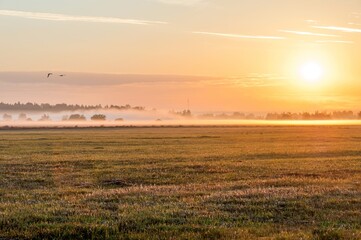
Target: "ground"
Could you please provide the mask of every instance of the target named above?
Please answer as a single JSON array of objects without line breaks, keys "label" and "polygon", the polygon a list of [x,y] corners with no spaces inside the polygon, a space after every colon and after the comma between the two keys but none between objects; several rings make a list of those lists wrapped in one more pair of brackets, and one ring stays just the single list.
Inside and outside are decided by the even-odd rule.
[{"label": "ground", "polygon": [[249,126],[245,127],[211,127],[60,129],[0,130],[0,239],[201,239],[361,239],[361,126]]}]

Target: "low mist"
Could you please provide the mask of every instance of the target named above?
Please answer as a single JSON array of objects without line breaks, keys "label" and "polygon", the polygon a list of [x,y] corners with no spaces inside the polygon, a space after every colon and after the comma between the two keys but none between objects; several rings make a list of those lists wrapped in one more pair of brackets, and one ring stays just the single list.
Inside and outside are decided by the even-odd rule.
[{"label": "low mist", "polygon": [[327,121],[321,120],[276,120],[254,119],[229,119],[220,117],[211,119],[200,116],[183,116],[183,112],[178,113],[155,110],[145,110],[141,111],[131,110],[121,111],[105,109],[101,110],[80,111],[50,112],[31,112],[27,113],[14,111],[12,112],[0,112],[2,118],[0,121],[0,128],[39,128],[86,127],[121,127],[144,126],[233,126],[242,125],[246,126],[257,125],[343,125],[361,125],[361,121],[353,120],[331,120]]}]

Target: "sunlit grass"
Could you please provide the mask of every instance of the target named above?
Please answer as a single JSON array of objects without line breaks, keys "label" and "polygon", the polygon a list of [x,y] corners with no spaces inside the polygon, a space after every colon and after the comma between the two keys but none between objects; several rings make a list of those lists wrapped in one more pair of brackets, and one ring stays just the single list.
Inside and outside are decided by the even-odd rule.
[{"label": "sunlit grass", "polygon": [[361,126],[249,126],[245,127],[141,128],[125,129],[29,130],[1,131],[0,156],[0,238],[57,239],[120,239],[172,239],[176,238],[193,239],[361,239],[361,150],[360,146]]}]

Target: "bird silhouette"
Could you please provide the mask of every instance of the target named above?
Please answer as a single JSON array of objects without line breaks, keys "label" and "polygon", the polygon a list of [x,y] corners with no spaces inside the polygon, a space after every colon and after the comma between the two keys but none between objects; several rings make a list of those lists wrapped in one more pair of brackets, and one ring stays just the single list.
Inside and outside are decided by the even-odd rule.
[{"label": "bird silhouette", "polygon": [[48,78],[52,75],[54,74],[52,73],[48,73],[47,75],[47,79]]},{"label": "bird silhouette", "polygon": [[66,75],[62,74],[58,76],[63,77]]}]

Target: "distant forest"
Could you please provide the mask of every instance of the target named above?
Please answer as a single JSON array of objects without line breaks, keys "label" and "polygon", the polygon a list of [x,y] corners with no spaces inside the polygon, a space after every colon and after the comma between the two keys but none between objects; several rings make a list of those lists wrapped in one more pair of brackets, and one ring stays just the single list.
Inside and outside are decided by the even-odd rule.
[{"label": "distant forest", "polygon": [[76,105],[61,103],[63,104],[57,104],[53,105],[48,103],[36,104],[38,103],[20,103],[20,102],[12,104],[0,102],[0,111],[21,111],[44,112],[54,112],[73,111],[96,110],[112,109],[115,110],[133,110],[142,111],[146,109],[144,107],[138,106],[133,107],[128,104],[123,106],[113,105],[108,105],[104,106],[100,105],[84,105],[74,104]]},{"label": "distant forest", "polygon": [[321,112],[317,111],[313,113],[306,112],[300,113],[283,112],[285,113],[268,113],[265,118],[267,120],[345,120],[360,119],[361,117],[361,112],[355,114],[353,111],[343,111],[325,112]]},{"label": "distant forest", "polygon": [[[182,111],[169,111],[169,114],[187,118],[214,119],[221,119],[240,120],[244,119],[249,120],[329,120],[348,119],[350,120],[361,119],[361,112],[356,113],[352,111],[317,112],[309,112],[295,113],[291,112],[275,113],[270,113],[263,115],[256,115],[251,113],[247,114],[238,112],[230,113],[213,114],[213,113],[194,116],[191,111],[189,109]],[[12,116],[7,113],[16,112],[21,113],[18,119],[26,120],[27,118],[25,113],[35,112],[39,113],[48,113],[71,112],[93,110],[116,110],[123,111],[127,110],[146,111],[145,107],[126,105],[121,106],[115,105],[84,105],[74,104],[76,105],[62,103],[53,105],[48,103],[36,104],[38,103],[20,103],[20,102],[12,104],[0,102],[0,112],[5,113],[2,120],[11,120]],[[70,116],[64,116],[66,120],[85,120],[85,116],[78,114],[74,114]],[[93,120],[99,118],[105,119],[106,116],[95,115]],[[40,120],[48,120],[51,118],[46,114]]]},{"label": "distant forest", "polygon": [[236,112],[232,114],[224,114],[226,113],[218,114],[205,114],[200,116],[201,118],[206,119],[225,119],[236,120],[240,119],[253,120],[352,120],[361,119],[361,112],[355,113],[352,111],[343,111],[325,112],[321,112],[317,111],[315,112],[310,112],[294,113],[290,112],[276,113],[269,113],[264,116],[259,116],[252,114],[248,114]]}]

